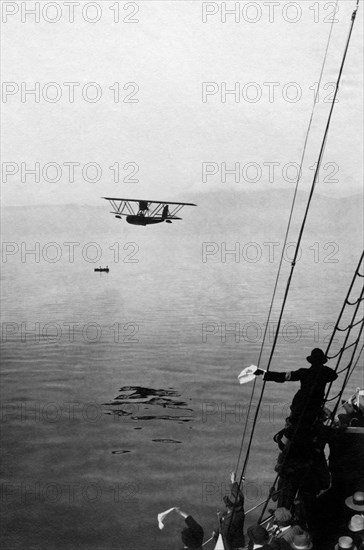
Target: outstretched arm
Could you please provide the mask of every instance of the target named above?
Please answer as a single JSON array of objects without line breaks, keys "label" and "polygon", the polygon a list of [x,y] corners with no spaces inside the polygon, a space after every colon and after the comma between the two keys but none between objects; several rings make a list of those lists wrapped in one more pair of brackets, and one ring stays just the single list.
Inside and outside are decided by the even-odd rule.
[{"label": "outstretched arm", "polygon": [[[234,505],[243,506],[244,504],[244,496],[242,492],[239,487],[239,485],[236,480],[236,476],[235,473],[231,473],[230,477],[231,481],[231,493],[230,497],[226,496],[225,495],[223,499],[226,506],[231,507],[236,506]],[[241,478],[244,482],[245,478],[245,477]]]},{"label": "outstretched arm", "polygon": [[175,511],[185,519],[187,518],[189,514],[185,513],[184,511],[180,510],[181,509],[177,507],[176,506]]},{"label": "outstretched arm", "polygon": [[257,376],[264,375],[264,381],[273,381],[279,383],[283,383],[287,381],[297,381],[301,380],[301,374],[302,368],[296,371],[284,372],[279,372],[265,371],[258,368],[254,374]]}]

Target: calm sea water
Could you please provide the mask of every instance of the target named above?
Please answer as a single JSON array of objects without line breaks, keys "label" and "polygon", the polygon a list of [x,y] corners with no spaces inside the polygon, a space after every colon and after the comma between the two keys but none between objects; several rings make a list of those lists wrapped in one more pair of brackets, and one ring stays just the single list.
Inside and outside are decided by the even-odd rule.
[{"label": "calm sea water", "polygon": [[[104,255],[98,264],[87,262],[80,251],[87,241],[67,228],[49,238],[18,231],[15,242],[40,243],[41,257],[13,255],[3,264],[2,355],[2,434],[3,548],[133,550],[179,548],[181,523],[173,522],[160,532],[156,514],[176,505],[194,516],[205,528],[205,539],[209,538],[229,482],[229,471],[235,469],[252,385],[238,386],[237,376],[243,367],[257,362],[278,263],[278,255],[271,262],[266,254],[256,263],[228,258],[224,264],[218,256],[202,262],[202,242],[211,241],[206,235],[185,234],[183,225],[170,227],[128,228],[119,234],[120,260],[115,262],[115,235],[107,229],[98,243]],[[272,368],[308,367],[305,358],[313,347],[324,347],[338,314],[358,258],[354,250],[341,250],[336,263],[315,262],[306,242],[305,257],[298,263]],[[273,480],[277,449],[271,437],[281,428],[297,384],[268,386],[255,434],[245,489],[247,509],[263,501]],[[42,249],[49,241],[60,243],[62,255],[58,262],[50,262],[57,248]],[[81,242],[71,263],[64,242]],[[92,270],[100,264],[110,266],[110,274],[97,274]],[[268,354],[274,333],[269,329],[262,367]],[[273,318],[277,317],[284,284],[280,286]],[[353,377],[347,396],[361,381],[358,372]],[[286,281],[289,264],[285,263],[281,283]],[[258,514],[248,515],[247,525],[254,522]]]}]

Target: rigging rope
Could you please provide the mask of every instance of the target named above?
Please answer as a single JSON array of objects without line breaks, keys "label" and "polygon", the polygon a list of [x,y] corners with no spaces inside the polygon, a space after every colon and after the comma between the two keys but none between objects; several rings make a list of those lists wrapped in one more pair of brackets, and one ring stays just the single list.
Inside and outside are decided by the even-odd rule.
[{"label": "rigging rope", "polygon": [[[351,25],[343,56],[332,102],[325,130],[316,168],[304,216],[299,233],[294,255],[291,266],[291,269],[286,287],[275,336],[267,367],[267,372],[271,364],[277,341],[281,322],[290,287],[294,269],[298,255],[299,249],[307,219],[314,191],[317,181],[326,142],[331,121],[334,107],[336,100],[348,49],[351,36],[357,8],[353,15]],[[265,382],[263,382],[263,386],[259,402],[260,406],[265,386]],[[251,437],[251,441],[254,430],[254,422]]]},{"label": "rigging rope", "polygon": [[[344,352],[355,344],[355,342],[347,346],[347,342],[349,338],[351,330],[354,326],[358,325],[358,323],[354,323],[355,318],[357,314],[361,301],[364,296],[364,288],[362,288],[359,298],[355,303],[356,305],[352,317],[352,321],[348,327],[346,336],[339,352],[330,358],[338,357],[335,368],[335,372],[337,371]],[[332,344],[336,330],[340,330],[338,326],[344,311],[346,301],[345,301],[340,313],[333,332],[330,339],[329,343],[327,347],[326,353],[327,355]],[[351,283],[347,296],[348,297],[355,282],[356,277],[359,271],[360,264],[361,264],[364,255],[364,251],[359,262],[358,266]],[[332,381],[328,386],[326,393],[324,402],[326,402],[332,386]],[[364,321],[362,319],[359,323]]]},{"label": "rigging rope", "polygon": [[[362,262],[364,258],[364,251],[363,251],[359,260],[357,267],[355,271],[350,285],[345,299],[340,312],[334,328],[329,341],[326,351],[326,355],[331,359],[336,357],[340,352],[340,351],[335,355],[330,357],[328,353],[331,346],[338,326],[341,320],[346,305],[355,305],[361,301],[359,299],[352,303],[349,302],[349,297],[354,286],[355,281],[357,276],[360,276],[359,270]],[[326,394],[328,395],[330,387]]]},{"label": "rigging rope", "polygon": [[[274,302],[278,286],[285,250],[291,225],[298,189],[302,174],[302,169],[306,154],[308,139],[311,129],[317,101],[320,91],[321,84],[326,62],[334,25],[334,20],[332,20],[329,34],[326,46],[323,62],[321,68],[318,84],[315,93],[309,123],[306,132],[302,154],[301,156],[300,167],[298,174],[293,197],[286,231],[284,239],[283,246],[277,273],[273,292],[266,323],[257,364],[258,368],[259,368],[262,356]],[[237,472],[239,466],[247,429],[247,426],[256,384],[256,379],[254,379],[253,386],[247,412],[247,417],[245,426],[239,451],[237,463],[235,471]],[[243,477],[246,469],[246,464],[243,465],[242,477]],[[337,6],[339,0],[336,0],[336,8]]]},{"label": "rigging rope", "polygon": [[[291,265],[291,270],[288,278],[278,322],[277,328],[274,339],[266,370],[268,371],[270,367],[274,353],[278,338],[279,331],[289,291],[294,269],[296,263],[301,241],[313,195],[316,185],[322,161],[334,108],[345,63],[352,33],[355,20],[359,5],[359,0],[357,0],[355,9],[352,14],[350,27],[338,76],[335,87],[335,90],[327,122],[320,150],[316,167],[310,192],[299,234],[294,256]],[[266,382],[263,379],[263,384],[256,411],[249,440],[242,472],[239,483],[239,489],[240,489],[248,462],[254,433],[259,411],[263,397]],[[263,516],[269,500],[268,499],[261,514],[260,521]],[[231,516],[230,526],[232,521]]]},{"label": "rigging rope", "polygon": [[340,391],[337,395],[336,397],[338,398],[337,402],[332,412],[331,417],[331,423],[330,425],[332,426],[336,412],[338,408],[340,399],[346,387],[348,381],[353,371],[350,371],[350,368],[352,365],[357,348],[360,341],[362,332],[363,332],[364,327],[364,323],[363,322],[357,338],[354,349],[351,356],[349,363],[345,369],[343,370],[347,370],[347,373],[344,379],[344,381],[342,387]]},{"label": "rigging rope", "polygon": [[[340,399],[344,391],[350,377],[357,363],[360,356],[360,352],[354,367],[349,371],[355,356],[356,351],[361,338],[361,334],[364,328],[364,322],[361,321],[362,325],[355,341],[349,346],[345,345],[350,334],[350,330],[347,334],[343,346],[340,351],[340,356],[334,370],[336,372],[340,363],[341,357],[344,351],[354,345],[355,346],[350,360],[348,366],[343,369],[348,371],[344,380],[341,390],[338,395],[331,399],[330,401],[334,399],[339,398],[335,407],[331,414],[331,425],[332,425]],[[344,305],[341,310],[338,321],[336,323],[335,328],[337,328],[344,310],[347,299],[350,294],[359,270],[363,256],[362,255],[350,285]],[[307,402],[301,413],[291,438],[290,440],[292,444],[296,437],[309,402]],[[359,323],[352,323],[355,318],[361,301],[364,294],[364,288],[362,288],[359,300],[356,301],[356,307],[352,317],[352,322],[350,326],[354,326]],[[280,477],[279,472],[273,483],[270,495],[274,492],[275,485]],[[262,519],[268,504],[268,500],[259,518],[258,523],[260,523]],[[335,329],[334,329],[325,355],[327,355],[335,333]],[[288,454],[286,454],[283,461],[280,463],[281,470],[286,462]],[[331,382],[327,392],[325,402],[327,401],[327,396],[332,384]],[[312,385],[311,394],[314,388],[315,382]],[[307,473],[302,480],[306,477]]]},{"label": "rigging rope", "polygon": [[[334,398],[327,400],[327,396],[332,384],[331,382],[327,392],[325,402],[339,398],[334,409],[331,414],[331,426],[332,426],[339,403],[339,401],[345,389],[349,379],[357,364],[363,348],[361,350],[353,367],[349,370],[352,365],[358,345],[360,341],[362,332],[364,328],[364,321],[362,320],[358,323],[354,323],[361,300],[362,301],[364,293],[364,288],[362,288],[359,299],[354,302],[356,307],[352,317],[352,321],[348,328],[350,327],[350,329],[346,336],[344,343],[340,351],[335,356],[340,355],[334,370],[336,372],[340,363],[341,357],[344,351],[355,345],[348,365],[340,372],[347,371],[341,390]],[[335,333],[341,318],[350,294],[355,282],[356,278],[359,274],[360,267],[364,254],[363,252],[356,270],[350,285],[349,289],[334,330],[331,336],[325,355],[327,355]],[[352,327],[357,325],[361,322],[361,327],[356,339],[353,343],[348,346],[346,344],[348,338]],[[301,413],[295,428],[291,439],[290,440],[292,444],[296,437],[304,415],[307,409],[308,404],[307,402]],[[281,475],[278,473],[271,488],[270,495],[274,493],[275,485]],[[268,499],[257,522],[260,523],[262,519],[269,501]],[[286,454],[280,465],[282,470],[288,455]],[[312,385],[312,391],[315,385],[314,382]],[[308,476],[306,474],[303,479]]]},{"label": "rigging rope", "polygon": [[364,348],[364,344],[363,344],[355,362],[349,374],[348,379],[349,380],[357,365],[359,361],[359,360]]}]

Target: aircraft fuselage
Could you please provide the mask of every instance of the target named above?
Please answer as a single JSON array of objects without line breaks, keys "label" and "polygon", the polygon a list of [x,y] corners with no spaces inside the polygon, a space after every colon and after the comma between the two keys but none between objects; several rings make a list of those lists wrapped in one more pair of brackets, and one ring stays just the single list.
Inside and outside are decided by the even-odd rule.
[{"label": "aircraft fuselage", "polygon": [[165,219],[161,218],[151,217],[147,217],[139,215],[129,215],[126,217],[126,221],[131,224],[145,226],[151,224],[155,224],[160,223],[165,221]]}]

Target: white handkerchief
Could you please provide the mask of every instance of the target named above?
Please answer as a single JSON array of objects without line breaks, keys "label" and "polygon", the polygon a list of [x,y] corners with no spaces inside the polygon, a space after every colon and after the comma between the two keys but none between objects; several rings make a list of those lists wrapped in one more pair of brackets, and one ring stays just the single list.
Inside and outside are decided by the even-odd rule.
[{"label": "white handkerchief", "polygon": [[254,374],[257,369],[256,365],[252,365],[242,370],[240,374],[238,375],[239,383],[243,384],[252,380],[255,378],[255,374]]},{"label": "white handkerchief", "polygon": [[174,510],[175,510],[175,507],[171,508],[166,511],[159,514],[158,515],[158,524],[160,529],[163,529],[164,526],[163,521],[168,514]]}]

